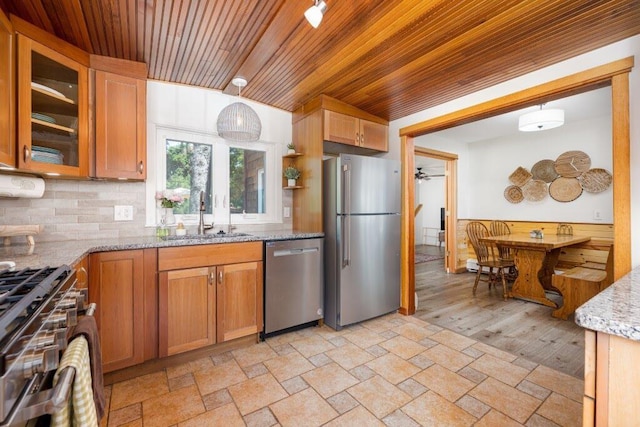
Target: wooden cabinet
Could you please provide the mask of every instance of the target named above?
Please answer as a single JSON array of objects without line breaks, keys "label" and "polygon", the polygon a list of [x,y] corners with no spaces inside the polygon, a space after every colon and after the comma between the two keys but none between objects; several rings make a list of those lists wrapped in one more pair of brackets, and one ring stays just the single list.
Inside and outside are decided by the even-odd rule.
[{"label": "wooden cabinet", "polygon": [[225,265],[218,267],[217,304],[217,335],[218,343],[245,336],[259,333],[263,326],[263,264],[260,260],[251,262]]},{"label": "wooden cabinet", "polygon": [[262,311],[263,304],[262,283],[262,242],[246,242],[164,248],[158,249],[159,289],[159,356],[166,356],[237,338],[259,333],[262,329],[263,320]]},{"label": "wooden cabinet", "polygon": [[160,272],[159,277],[159,328],[161,332],[159,342],[160,348],[159,355],[163,357],[213,344],[216,342],[216,267],[201,267],[197,268]]},{"label": "wooden cabinet", "polygon": [[101,178],[144,180],[146,176],[146,77],[147,71],[145,63],[141,63],[91,55],[91,69],[93,87],[91,98],[95,113],[95,148],[91,176]]},{"label": "wooden cabinet", "polygon": [[147,355],[147,348],[154,345],[152,336],[157,333],[146,319],[155,317],[152,307],[156,303],[153,289],[155,280],[155,249],[95,253],[90,256],[90,270],[89,301],[98,303],[95,314],[100,336],[102,353],[103,371],[108,372],[141,363],[146,359],[154,356],[153,352]]},{"label": "wooden cabinet", "polygon": [[640,418],[640,391],[638,387],[640,380],[640,369],[637,362],[640,358],[640,342],[605,333],[585,330],[585,391],[583,399],[583,426],[635,426]]},{"label": "wooden cabinet", "polygon": [[388,151],[388,122],[352,106],[322,94],[293,112],[292,123],[293,143],[297,149],[304,153],[304,157],[297,160],[296,164],[301,171],[304,182],[303,188],[293,193],[293,230],[304,232],[323,232],[322,217],[323,213],[322,200],[322,163],[324,154],[350,153],[355,154],[373,154]]},{"label": "wooden cabinet", "polygon": [[16,166],[15,149],[16,144],[15,135],[15,80],[14,69],[15,65],[14,54],[14,37],[13,28],[9,20],[0,9],[0,163],[12,167]]},{"label": "wooden cabinet", "polygon": [[324,140],[380,151],[388,152],[388,125],[329,110],[324,110]]},{"label": "wooden cabinet", "polygon": [[[70,177],[88,177],[88,68],[80,62],[26,36],[18,33],[17,38],[18,73],[17,84],[18,107],[17,111],[18,151],[17,156],[19,169],[46,174]],[[69,50],[84,58],[82,54],[69,46]]]}]

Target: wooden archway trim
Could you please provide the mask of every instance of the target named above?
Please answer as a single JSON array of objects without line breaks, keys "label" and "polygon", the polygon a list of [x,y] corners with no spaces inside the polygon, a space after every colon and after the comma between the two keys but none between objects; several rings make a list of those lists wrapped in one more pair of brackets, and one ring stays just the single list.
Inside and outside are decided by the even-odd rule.
[{"label": "wooden archway trim", "polygon": [[[419,136],[552,100],[610,85],[612,89],[612,121],[614,237],[616,248],[614,260],[614,279],[618,279],[631,270],[631,222],[630,161],[629,100],[629,74],[634,65],[634,57],[629,57],[596,67],[527,89],[400,129],[401,161],[403,166],[402,181],[402,239],[401,258],[403,267],[401,271],[401,313],[409,315],[415,313],[414,220],[413,216],[414,192],[414,183],[413,176],[415,149],[414,137]],[[457,216],[450,219],[453,223],[457,222]]]}]

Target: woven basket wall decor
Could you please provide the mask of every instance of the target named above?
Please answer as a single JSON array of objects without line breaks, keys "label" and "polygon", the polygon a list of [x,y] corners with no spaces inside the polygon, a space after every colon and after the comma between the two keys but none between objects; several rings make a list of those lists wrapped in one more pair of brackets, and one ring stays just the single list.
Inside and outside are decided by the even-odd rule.
[{"label": "woven basket wall decor", "polygon": [[582,194],[583,190],[579,180],[577,178],[567,177],[562,177],[562,176],[555,179],[549,186],[549,195],[555,200],[559,202],[570,202],[577,199]]},{"label": "woven basket wall decor", "polygon": [[532,178],[532,174],[525,168],[520,166],[509,176],[509,181],[516,186],[521,187],[525,184]]},{"label": "woven basket wall decor", "polygon": [[609,188],[612,182],[612,176],[607,170],[600,168],[592,168],[582,174],[579,179],[584,190],[590,193],[599,193],[604,191]]},{"label": "woven basket wall decor", "polygon": [[532,179],[527,182],[522,188],[522,192],[525,200],[532,202],[537,202],[545,199],[548,194],[548,190],[546,182],[542,180],[538,180]]},{"label": "woven basket wall decor", "polygon": [[504,194],[505,199],[511,203],[515,204],[519,203],[524,199],[523,194],[521,188],[515,185],[510,185],[512,186],[509,186],[505,189]]},{"label": "woven basket wall decor", "polygon": [[535,163],[531,170],[534,179],[541,180],[547,183],[551,182],[559,176],[555,169],[555,160],[545,159],[539,161]]}]

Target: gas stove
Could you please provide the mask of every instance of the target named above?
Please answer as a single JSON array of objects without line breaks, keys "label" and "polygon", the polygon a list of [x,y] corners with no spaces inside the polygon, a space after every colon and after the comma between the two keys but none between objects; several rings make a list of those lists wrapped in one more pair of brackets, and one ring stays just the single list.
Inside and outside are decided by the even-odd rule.
[{"label": "gas stove", "polygon": [[22,425],[52,411],[52,399],[55,391],[51,384],[52,379],[67,343],[68,328],[74,326],[77,322],[78,311],[84,310],[87,299],[86,290],[76,290],[75,272],[68,266],[64,265],[58,267],[28,268],[15,271],[5,270],[0,272],[0,426],[9,425]]}]

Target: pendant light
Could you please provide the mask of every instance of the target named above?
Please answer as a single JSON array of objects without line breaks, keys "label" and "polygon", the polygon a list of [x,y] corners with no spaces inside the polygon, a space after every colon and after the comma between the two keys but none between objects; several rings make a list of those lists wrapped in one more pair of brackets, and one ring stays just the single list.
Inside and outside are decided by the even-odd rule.
[{"label": "pendant light", "polygon": [[[223,109],[220,113],[217,120],[217,129],[219,136],[227,140],[242,142],[252,142],[256,141],[260,138],[261,130],[261,122],[256,112],[249,106],[241,102],[234,102]],[[236,77],[232,80],[232,84],[238,87],[238,96],[240,99],[241,93],[241,88],[247,85],[247,80],[241,77]]]},{"label": "pendant light", "polygon": [[558,127],[564,125],[564,110],[558,109],[549,109],[543,110],[540,104],[540,110],[524,114],[519,117],[519,130],[525,132],[539,131],[546,130]]},{"label": "pendant light", "polygon": [[325,1],[321,0],[315,0],[315,4],[305,11],[304,15],[308,22],[315,28],[319,26],[323,18],[323,16],[327,8]]}]

